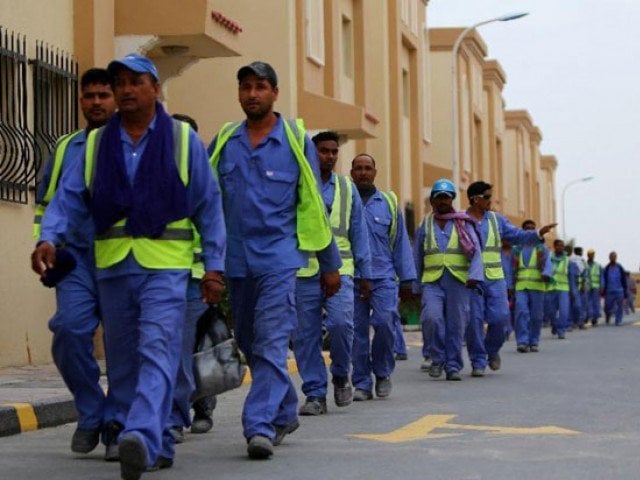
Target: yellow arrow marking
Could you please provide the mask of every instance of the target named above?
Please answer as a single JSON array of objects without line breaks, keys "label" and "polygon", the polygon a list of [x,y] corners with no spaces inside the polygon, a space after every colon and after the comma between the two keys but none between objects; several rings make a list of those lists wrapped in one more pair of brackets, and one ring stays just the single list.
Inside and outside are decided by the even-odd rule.
[{"label": "yellow arrow marking", "polygon": [[386,434],[353,434],[347,436],[389,443],[400,443],[426,439],[444,438],[459,435],[454,433],[431,433],[435,430],[441,429],[458,430],[482,431],[489,433],[509,435],[577,435],[582,432],[575,431],[554,426],[528,427],[508,427],[473,425],[469,425],[450,423],[450,420],[454,419],[457,415],[428,415],[416,421]]}]

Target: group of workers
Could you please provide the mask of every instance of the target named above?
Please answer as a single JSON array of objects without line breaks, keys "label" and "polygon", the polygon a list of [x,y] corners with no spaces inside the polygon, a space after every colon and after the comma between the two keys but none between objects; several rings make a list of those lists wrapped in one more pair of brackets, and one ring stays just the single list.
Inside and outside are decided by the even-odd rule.
[{"label": "group of workers", "polygon": [[[103,439],[107,461],[119,461],[123,480],[137,480],[146,471],[170,467],[185,427],[198,434],[213,428],[214,396],[190,403],[194,385],[192,359],[197,319],[228,290],[236,340],[251,370],[252,381],[241,416],[250,459],[267,459],[284,438],[299,428],[298,416],[326,414],[329,380],[322,349],[324,327],[329,335],[330,374],[335,404],[339,407],[390,395],[397,351],[404,358],[398,300],[421,294],[424,368],[430,376],[461,380],[462,344],[466,341],[474,377],[501,368],[500,352],[510,320],[509,293],[515,288],[515,326],[518,351],[537,351],[543,318],[552,324],[561,339],[574,317],[580,326],[599,317],[599,287],[606,293],[605,315],[617,314],[627,293],[624,270],[614,262],[602,269],[590,259],[581,269],[566,257],[561,240],[556,240],[551,256],[544,246],[544,236],[554,225],[537,228],[528,220],[520,230],[491,209],[492,185],[475,181],[466,191],[471,206],[465,213],[452,208],[458,190],[447,178],[434,182],[429,198],[431,210],[417,230],[413,249],[396,195],[376,188],[376,161],[369,153],[358,154],[351,162],[351,179],[334,173],[341,138],[330,130],[308,138],[302,120],[287,120],[273,109],[279,93],[277,74],[269,64],[256,61],[237,70],[238,98],[246,119],[224,124],[206,150],[195,132],[197,125],[185,116],[168,114],[158,100],[160,87],[157,69],[149,59],[132,53],[110,63],[106,69],[90,69],[82,75],[80,104],[88,128],[60,138],[47,165],[37,198],[32,269],[56,289],[57,310],[49,325],[53,333],[52,356],[75,401],[79,421],[71,442],[73,452],[88,453]],[[93,337],[99,324],[103,323],[108,385],[106,396],[99,383],[99,368],[93,356]],[[291,340],[305,397],[301,406],[287,370],[287,356]]]}]

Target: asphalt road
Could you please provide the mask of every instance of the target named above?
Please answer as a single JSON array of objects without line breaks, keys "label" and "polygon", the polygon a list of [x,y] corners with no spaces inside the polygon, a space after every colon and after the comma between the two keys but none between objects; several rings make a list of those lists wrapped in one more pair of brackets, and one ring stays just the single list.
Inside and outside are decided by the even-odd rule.
[{"label": "asphalt road", "polygon": [[[246,456],[246,445],[241,433],[240,412],[248,386],[221,396],[216,412],[214,431],[205,435],[187,435],[187,441],[177,447],[176,463],[172,469],[143,475],[143,479],[358,479],[520,479],[640,479],[640,327],[631,324],[640,318],[626,317],[622,327],[605,326],[569,333],[566,340],[553,339],[545,329],[540,353],[516,354],[514,341],[507,342],[503,351],[503,368],[482,378],[470,378],[467,364],[462,382],[435,381],[419,370],[420,354],[416,334],[410,334],[410,360],[398,363],[392,396],[337,409],[331,400],[327,416],[301,418],[302,428],[287,438],[270,461],[249,461]],[[68,447],[75,424],[0,438],[0,478],[6,480],[119,479],[119,466],[102,461],[102,447],[87,456],[74,455]]]}]

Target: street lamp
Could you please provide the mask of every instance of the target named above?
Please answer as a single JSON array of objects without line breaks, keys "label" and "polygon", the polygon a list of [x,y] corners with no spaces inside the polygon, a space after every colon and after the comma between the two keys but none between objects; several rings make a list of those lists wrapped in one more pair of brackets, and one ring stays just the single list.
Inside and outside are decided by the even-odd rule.
[{"label": "street lamp", "polygon": [[591,181],[595,177],[591,176],[581,178],[572,180],[565,185],[562,191],[561,199],[562,207],[562,236],[563,236],[562,240],[566,242],[567,241],[566,237],[565,204],[565,194],[567,189],[571,186],[580,183]]},{"label": "street lamp", "polygon": [[452,108],[453,130],[453,149],[452,172],[452,180],[456,188],[456,198],[454,201],[457,209],[459,206],[459,197],[458,192],[460,184],[459,159],[458,116],[458,105],[457,58],[457,54],[462,41],[469,32],[478,27],[489,23],[510,21],[518,19],[528,15],[528,12],[519,13],[504,15],[477,23],[463,30],[456,40],[452,50]]}]

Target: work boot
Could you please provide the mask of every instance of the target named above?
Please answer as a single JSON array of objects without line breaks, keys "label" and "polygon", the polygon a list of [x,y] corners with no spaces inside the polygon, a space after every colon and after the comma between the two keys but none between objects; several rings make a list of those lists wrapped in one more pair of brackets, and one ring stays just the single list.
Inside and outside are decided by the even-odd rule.
[{"label": "work boot", "polygon": [[530,352],[536,353],[539,352],[539,348],[538,345],[531,345],[529,348]]},{"label": "work boot", "polygon": [[119,460],[118,441],[118,437],[123,428],[123,426],[119,422],[113,421],[109,421],[106,426],[103,433],[103,442],[106,447],[104,460],[110,462],[117,461]]},{"label": "work boot", "polygon": [[354,393],[353,396],[353,401],[363,401],[370,400],[374,397],[373,396],[372,392],[356,388]]},{"label": "work boot", "polygon": [[491,355],[488,357],[489,363],[489,368],[492,370],[496,371],[500,369],[501,367],[501,358],[500,356],[497,352],[495,355]]},{"label": "work boot", "polygon": [[305,403],[300,407],[299,411],[299,415],[306,416],[316,416],[321,415],[327,413],[327,407],[325,398],[315,397],[307,397]]},{"label": "work boot", "polygon": [[598,324],[597,320],[593,320],[591,323],[592,327],[597,327],[598,325]]},{"label": "work boot", "polygon": [[377,397],[384,398],[389,396],[391,392],[392,388],[392,384],[389,376],[385,377],[377,377],[376,375],[375,392]]},{"label": "work boot", "polygon": [[482,368],[473,367],[472,369],[471,376],[474,377],[484,377],[485,375],[485,370],[486,369]]},{"label": "work boot", "polygon": [[432,364],[432,363],[431,359],[427,357],[428,358],[424,358],[421,364],[420,369],[421,371],[428,372]]},{"label": "work boot", "polygon": [[171,468],[173,465],[173,459],[167,457],[159,456],[153,466],[149,467],[147,467],[146,472],[154,472],[163,469]]},{"label": "work boot", "polygon": [[406,361],[408,358],[408,354],[404,353],[396,353],[395,356],[395,360],[398,361]]},{"label": "work boot", "polygon": [[184,428],[181,426],[175,426],[170,429],[170,432],[174,440],[175,444],[179,444],[184,443],[185,439],[184,432]]},{"label": "work boot", "polygon": [[553,324],[551,327],[551,334],[554,335],[557,333],[557,329]]},{"label": "work boot", "polygon": [[334,386],[334,401],[338,407],[343,407],[347,406],[351,404],[353,399],[353,391],[352,387],[347,378],[341,377],[333,377],[332,382]]},{"label": "work boot", "polygon": [[250,438],[248,442],[247,452],[250,459],[267,459],[273,455],[273,445],[270,439],[261,435],[257,435]]},{"label": "work boot", "polygon": [[583,324],[582,324],[578,326],[579,330],[585,330],[587,327]]},{"label": "work boot", "polygon": [[121,476],[122,480],[138,480],[147,467],[147,452],[144,444],[140,438],[134,434],[128,433],[123,436],[119,441],[119,452],[121,468]]},{"label": "work boot", "polygon": [[565,339],[565,333],[558,333],[558,339]]},{"label": "work boot", "polygon": [[99,442],[101,428],[91,429],[82,429],[78,428],[74,432],[71,443],[71,451],[78,453],[88,453],[95,449],[95,448]]},{"label": "work boot", "polygon": [[447,372],[446,375],[446,380],[451,381],[461,381],[462,379],[459,372],[455,371],[451,371],[453,372]]},{"label": "work boot", "polygon": [[212,429],[213,425],[213,420],[211,416],[205,416],[203,415],[201,416],[197,414],[194,417],[190,430],[191,433],[196,434],[203,434],[208,432]]},{"label": "work boot", "polygon": [[429,370],[429,376],[435,378],[439,378],[442,374],[443,370],[443,366],[441,365],[436,364],[432,364]]},{"label": "work boot", "polygon": [[275,425],[275,436],[273,444],[275,447],[281,444],[285,436],[292,433],[298,429],[300,425],[299,421],[296,419],[286,425],[280,426]]},{"label": "work boot", "polygon": [[517,345],[517,352],[522,353],[527,353],[529,350],[529,346],[524,344],[521,344]]}]

